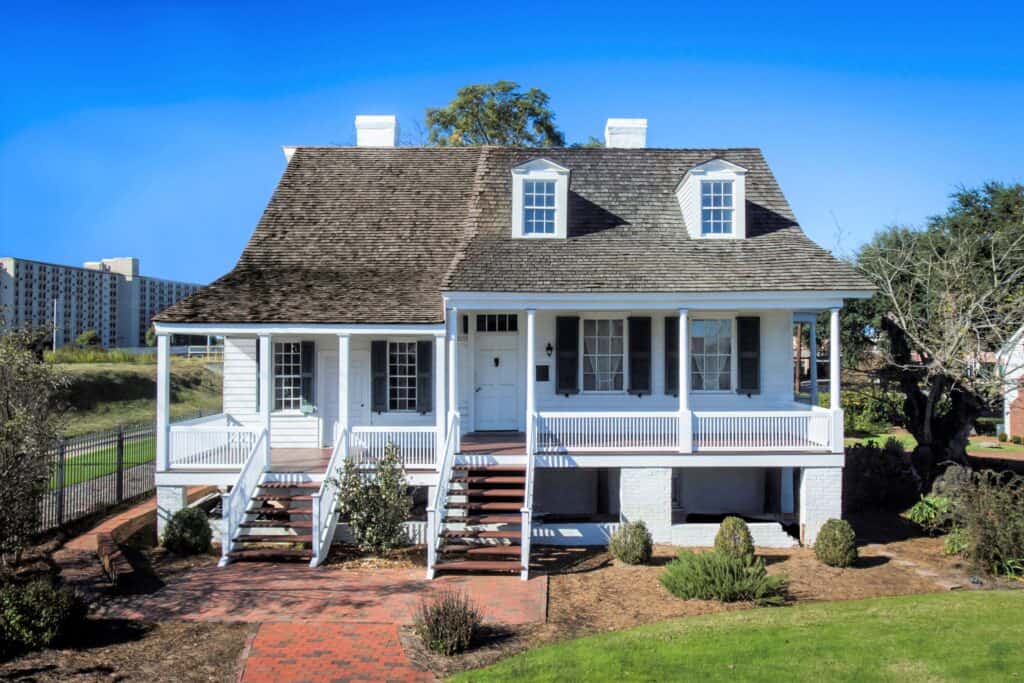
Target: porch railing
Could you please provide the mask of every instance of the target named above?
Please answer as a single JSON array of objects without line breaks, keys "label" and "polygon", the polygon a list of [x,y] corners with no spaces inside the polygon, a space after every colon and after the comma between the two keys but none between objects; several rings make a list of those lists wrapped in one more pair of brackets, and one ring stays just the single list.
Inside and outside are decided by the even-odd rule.
[{"label": "porch railing", "polygon": [[679,451],[679,414],[675,412],[620,413],[539,412],[536,421],[536,452],[543,453],[606,452],[629,451]]},{"label": "porch railing", "polygon": [[427,579],[431,581],[434,577],[437,553],[443,527],[452,469],[455,459],[456,445],[460,428],[460,417],[458,413],[452,413],[449,418],[447,429],[447,434],[439,472],[438,482],[434,494],[434,499],[429,502],[427,510]]},{"label": "porch railing", "polygon": [[168,448],[170,467],[186,465],[190,468],[217,467],[240,467],[246,462],[246,458],[256,441],[259,433],[250,428],[231,423],[230,417],[222,414],[170,425]]},{"label": "porch railing", "polygon": [[336,528],[338,517],[337,513],[338,499],[340,491],[338,483],[338,471],[348,456],[350,435],[348,429],[343,428],[337,440],[325,471],[324,478],[319,489],[312,497],[312,556],[310,566],[315,567],[322,563],[329,554]]},{"label": "porch railing", "polygon": [[697,412],[693,413],[693,446],[695,451],[745,451],[830,450],[832,434],[832,415],[829,411],[817,411]]},{"label": "porch railing", "polygon": [[222,495],[222,512],[223,526],[221,567],[229,563],[235,540],[238,534],[239,526],[244,519],[253,494],[269,467],[270,449],[266,431],[261,431],[246,457],[237,479],[229,492]]},{"label": "porch railing", "polygon": [[356,463],[362,465],[373,465],[381,459],[388,443],[394,443],[398,448],[399,457],[403,465],[408,468],[433,468],[436,463],[436,427],[361,426],[351,428],[350,453]]}]

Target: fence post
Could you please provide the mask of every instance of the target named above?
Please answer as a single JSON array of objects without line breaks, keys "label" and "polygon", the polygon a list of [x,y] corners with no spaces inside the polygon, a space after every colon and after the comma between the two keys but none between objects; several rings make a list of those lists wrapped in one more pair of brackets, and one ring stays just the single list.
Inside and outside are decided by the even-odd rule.
[{"label": "fence post", "polygon": [[124,429],[123,425],[118,425],[117,434],[116,459],[116,499],[117,503],[122,503],[124,496]]},{"label": "fence post", "polygon": [[56,507],[57,527],[62,526],[64,521],[65,493],[65,468],[66,442],[64,438],[59,439],[58,451],[57,474],[57,496]]}]

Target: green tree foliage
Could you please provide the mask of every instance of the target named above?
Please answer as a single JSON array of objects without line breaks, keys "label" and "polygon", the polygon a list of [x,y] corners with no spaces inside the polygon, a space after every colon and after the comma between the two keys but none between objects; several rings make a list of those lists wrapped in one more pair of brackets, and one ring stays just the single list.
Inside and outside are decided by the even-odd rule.
[{"label": "green tree foliage", "polygon": [[77,336],[76,341],[76,345],[80,348],[90,348],[99,347],[101,344],[101,340],[99,335],[95,330],[89,329],[91,330],[86,330]]},{"label": "green tree foliage", "polygon": [[40,509],[39,502],[47,490],[50,477],[50,460],[48,454],[56,445],[63,423],[63,405],[59,398],[67,383],[65,378],[50,365],[43,363],[34,352],[35,334],[25,331],[13,331],[0,336],[0,562],[5,568],[18,562],[23,549],[38,526]]},{"label": "green tree foliage", "polygon": [[524,92],[517,83],[503,80],[490,84],[469,85],[459,89],[455,98],[445,108],[428,108],[426,116],[430,144],[441,146],[464,146],[487,145],[536,147],[565,146],[564,136],[554,124],[554,115],[549,108],[549,96],[540,89],[532,88]]},{"label": "green tree foliage", "polygon": [[406,545],[408,540],[403,524],[408,518],[412,505],[412,501],[399,457],[398,446],[388,442],[383,456],[372,473],[361,469],[352,458],[346,459],[339,482],[339,505],[343,518],[347,519],[357,545],[362,551],[378,553]]},{"label": "green tree foliage", "polygon": [[147,330],[145,336],[144,342],[147,347],[155,347],[157,342],[155,328],[156,326],[150,325]]},{"label": "green tree foliage", "polygon": [[957,192],[947,213],[930,218],[924,228],[891,227],[881,232],[857,254],[857,265],[879,290],[871,300],[855,304],[845,313],[847,356],[869,364],[882,389],[894,388],[902,394],[904,424],[919,443],[913,455],[915,468],[926,487],[940,471],[939,462],[966,462],[966,444],[976,418],[999,405],[1006,387],[1002,369],[991,359],[1024,323],[1024,186],[989,183],[981,188]]}]

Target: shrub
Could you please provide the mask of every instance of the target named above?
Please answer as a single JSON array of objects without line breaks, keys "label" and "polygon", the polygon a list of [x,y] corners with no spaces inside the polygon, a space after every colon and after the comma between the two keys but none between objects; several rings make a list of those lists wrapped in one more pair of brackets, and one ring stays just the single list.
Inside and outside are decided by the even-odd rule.
[{"label": "shrub", "polygon": [[1011,442],[1016,445],[1021,445],[1024,440],[1020,435],[1015,435],[1011,438]]},{"label": "shrub", "polygon": [[827,565],[835,567],[848,567],[854,564],[857,558],[856,537],[854,530],[847,521],[838,519],[828,519],[819,531],[814,546],[815,554],[818,560]]},{"label": "shrub", "polygon": [[715,537],[714,546],[715,551],[729,555],[736,558],[752,557],[754,553],[753,539],[745,521],[738,517],[730,516],[723,520]]},{"label": "shrub", "polygon": [[768,575],[763,559],[752,557],[736,557],[717,551],[698,553],[682,549],[675,560],[669,563],[660,578],[661,582],[670,593],[682,599],[714,599],[723,602],[749,601],[761,605],[781,605],[785,600],[787,584],[785,577]]},{"label": "shrub", "polygon": [[339,483],[339,507],[348,522],[352,534],[360,550],[377,553],[387,551],[407,544],[408,540],[404,525],[410,514],[412,504],[396,445],[388,442],[383,456],[372,473],[361,471],[351,458],[346,459]]},{"label": "shrub", "polygon": [[998,441],[1004,443],[1008,440],[1008,436],[1006,432],[1000,432],[998,435]]},{"label": "shrub", "polygon": [[46,647],[56,643],[72,631],[76,624],[85,616],[85,605],[76,593],[66,587],[58,588],[44,580],[37,580],[25,585],[9,584],[0,590],[0,656],[5,657],[22,651]]},{"label": "shrub", "polygon": [[948,527],[951,520],[951,514],[952,502],[947,496],[931,494],[923,497],[905,513],[908,519],[932,534],[939,532]]},{"label": "shrub", "polygon": [[633,565],[644,564],[650,561],[652,553],[652,537],[643,521],[633,521],[621,524],[611,538],[608,547],[610,554],[616,559],[627,564]]},{"label": "shrub", "polygon": [[964,547],[965,553],[979,568],[994,574],[1015,574],[1017,566],[1024,561],[1024,477],[997,473],[991,470],[983,470],[973,474],[966,483],[962,483],[953,498],[952,516],[954,526],[962,530],[965,540]]},{"label": "shrub", "polygon": [[203,554],[210,551],[212,538],[212,532],[207,515],[201,508],[186,507],[176,512],[169,521],[166,527],[163,539],[163,544],[166,549],[176,554],[183,555]]},{"label": "shrub", "polygon": [[890,438],[882,449],[875,443],[859,444],[846,448],[846,465],[843,471],[843,483],[844,499],[848,512],[882,510],[904,510],[918,500],[921,485],[920,480],[912,466],[910,458],[899,441]]},{"label": "shrub", "polygon": [[429,650],[448,656],[468,649],[472,642],[482,620],[480,613],[467,595],[453,591],[445,591],[433,599],[422,601],[414,617],[414,630]]},{"label": "shrub", "polygon": [[963,530],[958,527],[954,527],[946,536],[943,543],[943,553],[948,556],[966,556],[968,545],[969,545],[967,537]]}]

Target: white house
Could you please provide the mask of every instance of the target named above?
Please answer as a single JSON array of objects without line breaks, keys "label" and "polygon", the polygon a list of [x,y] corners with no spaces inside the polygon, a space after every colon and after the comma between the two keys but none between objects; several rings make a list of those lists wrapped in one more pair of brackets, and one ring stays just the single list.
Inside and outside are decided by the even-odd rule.
[{"label": "white house", "polygon": [[[620,520],[644,520],[657,542],[708,546],[724,514],[747,517],[758,545],[778,547],[813,541],[824,520],[841,515],[842,412],[794,400],[793,326],[831,313],[830,406],[839,406],[839,315],[845,299],[869,296],[870,284],[804,236],[759,149],[646,149],[646,119],[609,119],[604,148],[396,148],[394,117],[357,117],[356,148],[285,147],[288,166],[235,269],[158,317],[158,493],[164,516],[184,504],[184,486],[210,483],[226,487],[224,560],[289,556],[321,562],[335,533],[334,487],[325,476],[349,457],[371,467],[389,441],[397,444],[411,484],[422,488],[425,510],[409,527],[428,544],[429,572],[450,570],[527,571],[531,544],[603,544]],[[167,341],[170,334],[222,335],[225,348],[223,415],[169,427]]]},{"label": "white house", "polygon": [[1010,436],[1024,436],[1024,395],[1021,391],[1021,384],[1024,379],[1024,326],[1013,334],[1007,343],[999,352],[996,357],[996,361],[1005,383],[1003,398],[1003,431]]}]

